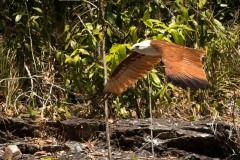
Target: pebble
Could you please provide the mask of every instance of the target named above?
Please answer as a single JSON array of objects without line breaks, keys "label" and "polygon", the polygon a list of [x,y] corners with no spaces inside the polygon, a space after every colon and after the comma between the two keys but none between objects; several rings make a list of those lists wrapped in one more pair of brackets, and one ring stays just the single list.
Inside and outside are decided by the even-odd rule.
[{"label": "pebble", "polygon": [[8,160],[17,160],[21,158],[22,156],[22,154],[19,148],[15,145],[8,145],[5,149],[5,158]]}]

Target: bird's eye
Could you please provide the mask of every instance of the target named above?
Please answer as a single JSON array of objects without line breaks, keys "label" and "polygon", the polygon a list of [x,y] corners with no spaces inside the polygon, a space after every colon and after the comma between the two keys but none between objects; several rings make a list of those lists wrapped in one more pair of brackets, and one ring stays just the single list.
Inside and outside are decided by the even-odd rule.
[{"label": "bird's eye", "polygon": [[138,44],[137,46],[135,46],[136,49],[140,49],[139,48]]}]

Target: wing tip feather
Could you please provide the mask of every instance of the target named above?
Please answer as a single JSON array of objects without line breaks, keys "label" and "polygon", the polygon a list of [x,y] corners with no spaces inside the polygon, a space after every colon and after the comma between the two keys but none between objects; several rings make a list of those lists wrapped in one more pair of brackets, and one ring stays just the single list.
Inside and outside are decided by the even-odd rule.
[{"label": "wing tip feather", "polygon": [[198,89],[205,90],[210,87],[210,86],[209,82],[205,79],[193,78],[180,78],[173,76],[167,76],[167,82],[172,82],[174,86],[175,85],[178,86],[184,89],[188,88],[189,87],[191,89],[196,90]]}]

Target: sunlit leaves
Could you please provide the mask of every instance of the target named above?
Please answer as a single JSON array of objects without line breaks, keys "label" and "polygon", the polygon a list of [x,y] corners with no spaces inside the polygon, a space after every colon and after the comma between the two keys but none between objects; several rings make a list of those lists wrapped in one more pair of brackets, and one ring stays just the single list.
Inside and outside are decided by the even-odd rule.
[{"label": "sunlit leaves", "polygon": [[185,38],[182,33],[177,31],[178,30],[172,29],[170,30],[169,31],[173,37],[174,41],[178,44],[184,45],[185,40],[184,42],[184,40]]},{"label": "sunlit leaves", "polygon": [[79,55],[77,55],[73,57],[73,62],[76,63],[80,61],[81,59]]},{"label": "sunlit leaves", "polygon": [[154,27],[153,26],[152,21],[150,19],[150,14],[148,8],[144,13],[143,19],[143,23],[150,28]]},{"label": "sunlit leaves", "polygon": [[160,80],[156,73],[152,72],[151,74],[150,72],[151,79],[154,83],[156,86],[160,86],[161,85]]},{"label": "sunlit leaves", "polygon": [[199,0],[198,5],[198,6],[201,10],[205,4],[206,4],[207,0]]},{"label": "sunlit leaves", "polygon": [[33,26],[34,24],[39,30],[39,23],[37,22],[40,17],[41,16],[31,16],[30,18],[32,22]]},{"label": "sunlit leaves", "polygon": [[143,17],[143,21],[146,21],[150,19],[150,13],[148,8],[144,13]]},{"label": "sunlit leaves", "polygon": [[213,19],[214,24],[218,27],[220,27],[218,28],[224,30],[225,29],[222,24],[221,22],[216,19]]},{"label": "sunlit leaves", "polygon": [[41,9],[37,7],[32,7],[34,10],[40,13],[42,13],[42,9]]},{"label": "sunlit leaves", "polygon": [[19,22],[22,17],[22,15],[18,14],[17,16],[16,14],[15,21],[16,23]]},{"label": "sunlit leaves", "polygon": [[92,29],[93,31],[93,27],[91,23],[87,23],[85,24],[87,28],[87,30],[91,31]]},{"label": "sunlit leaves", "polygon": [[131,26],[129,30],[129,32],[132,37],[133,42],[136,43],[137,43],[138,39],[137,32],[137,27],[135,26]]},{"label": "sunlit leaves", "polygon": [[[70,27],[70,25],[66,24],[64,27],[64,32],[69,31]],[[67,37],[66,40],[68,39]],[[68,35],[68,37],[69,37],[69,36]]]},{"label": "sunlit leaves", "polygon": [[[162,22],[156,19],[151,19],[149,10],[147,9],[144,13],[143,19],[143,23],[148,27],[151,29],[146,31],[146,35],[153,35],[153,38],[156,39],[164,39],[163,35],[161,34],[165,34],[167,33],[170,35],[165,37],[173,37],[174,42],[178,44],[184,45],[185,43],[185,36],[183,33],[184,30],[190,31],[194,31],[191,27],[183,24],[178,24],[174,18],[171,23],[168,24],[170,25],[165,24]],[[177,16],[182,16],[186,18],[186,16],[188,16],[187,12],[189,12],[179,3],[177,3],[183,13],[183,15],[179,15]],[[155,36],[156,34],[160,36]]]},{"label": "sunlit leaves", "polygon": [[[239,77],[239,55],[237,46],[239,42],[239,28],[237,16],[237,9],[233,7],[233,4],[238,4],[234,1],[228,2],[222,0],[212,1],[203,0],[193,1],[176,0],[174,1],[147,1],[119,0],[106,3],[105,20],[107,24],[106,49],[109,75],[123,59],[127,57],[130,52],[131,45],[145,39],[159,39],[191,47],[203,48],[208,47],[207,53],[203,60],[210,82],[214,85],[216,91],[210,91],[214,97],[208,105],[221,111],[220,101],[231,98],[225,96],[227,92],[222,92],[223,88],[237,88],[239,81],[236,77]],[[11,0],[7,9],[2,8],[3,13],[0,22],[0,26],[5,39],[4,41],[3,50],[6,55],[2,57],[7,60],[2,63],[1,72],[4,77],[12,77],[6,74],[16,72],[25,60],[31,73],[47,73],[52,76],[43,78],[50,79],[52,83],[77,93],[83,97],[87,97],[101,91],[103,87],[103,76],[102,55],[99,49],[99,45],[102,39],[102,28],[98,14],[98,10],[90,5],[88,7],[84,1],[74,4],[61,8],[53,3],[35,0],[27,3],[18,1]],[[159,107],[158,99],[165,107],[175,103],[179,105],[187,103],[189,99],[185,97],[183,93],[172,94],[172,90],[177,90],[178,88],[165,83],[164,68],[157,65],[157,70],[152,71],[149,76],[152,89],[152,97],[155,105]],[[142,105],[148,102],[147,94],[148,84],[147,78],[143,78],[132,88],[128,90],[113,104],[117,109],[118,114],[122,116],[129,116],[128,107],[122,108],[128,105],[133,106],[135,102],[131,103],[137,96]],[[19,91],[28,92],[24,89],[16,87],[1,87],[4,96],[10,94],[11,90],[19,95]],[[61,95],[58,99],[65,101],[71,101],[66,92],[56,91],[57,95]],[[42,104],[36,104],[37,97],[28,95],[33,100],[27,104],[33,108]],[[49,91],[50,89],[44,87],[50,84],[43,84],[41,92],[37,88],[33,88],[40,96],[44,90]],[[191,97],[191,103],[198,110],[202,107],[202,103],[194,103],[195,99]],[[34,70],[31,63],[34,57],[37,62],[37,70]],[[22,88],[30,88],[24,85],[29,83],[19,81]],[[25,77],[26,72],[15,73],[16,75]],[[210,100],[209,95],[205,97],[205,101]],[[55,106],[55,99],[53,98],[51,102]],[[7,59],[9,55],[13,55],[11,59]],[[15,94],[8,99],[14,99]],[[66,108],[60,105],[56,105],[60,108]],[[33,114],[32,108],[28,113]],[[9,85],[15,81],[8,81]],[[67,109],[65,115],[69,115]],[[194,94],[195,98],[200,95]],[[55,8],[50,11],[49,8]],[[11,72],[8,70],[12,67]],[[13,67],[13,64],[18,67]],[[7,83],[1,86],[8,85]],[[13,59],[17,57],[20,59]]]},{"label": "sunlit leaves", "polygon": [[110,67],[112,71],[116,68],[116,67],[122,60],[126,58],[126,52],[128,47],[129,49],[130,45],[126,44],[114,44],[110,49],[110,54],[108,54],[106,58],[107,62],[111,62],[111,67]]},{"label": "sunlit leaves", "polygon": [[73,40],[70,40],[70,46],[74,49],[78,48],[77,47],[77,42]]}]

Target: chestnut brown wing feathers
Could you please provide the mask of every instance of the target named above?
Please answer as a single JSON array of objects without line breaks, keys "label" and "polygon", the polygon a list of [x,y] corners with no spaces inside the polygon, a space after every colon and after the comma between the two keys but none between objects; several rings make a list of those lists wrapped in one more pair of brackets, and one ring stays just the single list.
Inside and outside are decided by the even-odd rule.
[{"label": "chestnut brown wing feathers", "polygon": [[118,95],[122,93],[123,91],[127,89],[127,87],[135,83],[136,83],[136,81],[142,77],[154,68],[154,64],[159,63],[161,59],[160,56],[150,56],[141,54],[134,52],[130,55],[118,65],[116,69],[115,69],[106,85],[105,85],[103,93],[104,93],[104,96],[107,96],[111,94]]},{"label": "chestnut brown wing feathers", "polygon": [[205,53],[203,50],[189,48],[175,44],[157,40],[152,40],[149,44],[159,52],[159,56],[152,56],[138,53],[134,52],[119,64],[112,74],[109,80],[104,88],[103,95],[102,94],[103,99],[107,98],[111,94],[115,95],[119,95],[131,85],[135,83],[139,79],[153,69],[154,65],[158,63],[162,60],[165,66],[165,72],[167,81],[171,81],[174,85],[177,85],[183,88],[189,87],[193,89],[206,89],[209,85],[207,80],[206,75],[202,67],[201,59]]},{"label": "chestnut brown wing feathers", "polygon": [[202,67],[201,59],[204,55],[206,53],[202,50],[190,48],[162,41],[153,41],[151,45],[155,46],[155,47],[162,55],[162,60],[165,66],[165,72],[167,80],[168,81],[170,81],[175,85],[179,86],[183,88],[187,88],[188,87],[192,89],[205,89],[209,86],[207,79],[206,80],[206,75]]}]

